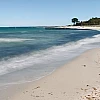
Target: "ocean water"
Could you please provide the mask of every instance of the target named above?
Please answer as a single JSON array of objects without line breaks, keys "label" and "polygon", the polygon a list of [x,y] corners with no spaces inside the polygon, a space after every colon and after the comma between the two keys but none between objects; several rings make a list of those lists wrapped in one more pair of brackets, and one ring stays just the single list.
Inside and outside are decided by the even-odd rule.
[{"label": "ocean water", "polygon": [[79,55],[83,52],[90,49],[100,47],[100,31],[92,30],[45,30],[45,28],[43,27],[0,27],[0,86],[10,84],[16,84],[26,82],[33,81],[51,73],[53,71],[59,67],[63,65],[74,58]]}]

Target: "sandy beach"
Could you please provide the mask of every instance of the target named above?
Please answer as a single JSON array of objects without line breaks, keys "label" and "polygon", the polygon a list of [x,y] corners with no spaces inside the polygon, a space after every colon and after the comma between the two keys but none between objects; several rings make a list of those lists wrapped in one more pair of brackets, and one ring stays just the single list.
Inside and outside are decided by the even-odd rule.
[{"label": "sandy beach", "polygon": [[65,29],[69,28],[67,29],[81,29],[85,30],[83,29],[95,30],[100,30],[100,26],[61,26],[59,27],[54,27],[56,28]]},{"label": "sandy beach", "polygon": [[[7,96],[7,92],[9,95],[9,92],[12,93],[12,96],[8,96],[6,100],[100,100],[100,85],[99,87],[100,81],[100,50],[99,48],[97,49],[93,49],[86,52],[82,54],[78,57],[76,58],[72,61],[68,63],[62,67],[61,67],[51,74],[37,81],[29,83],[18,85],[13,86],[13,87],[6,90],[4,95],[6,95]],[[11,89],[10,90],[10,91],[7,90]]]},{"label": "sandy beach", "polygon": [[58,0],[16,0],[1,0],[0,5],[1,10],[0,23],[0,100],[100,100],[100,15],[99,11],[100,7],[100,0]]}]

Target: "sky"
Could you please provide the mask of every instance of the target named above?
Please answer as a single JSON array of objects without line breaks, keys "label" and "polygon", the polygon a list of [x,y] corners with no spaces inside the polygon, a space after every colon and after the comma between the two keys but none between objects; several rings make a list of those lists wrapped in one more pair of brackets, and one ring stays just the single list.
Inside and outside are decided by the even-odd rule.
[{"label": "sky", "polygon": [[58,25],[60,26],[65,25],[72,24],[71,19],[75,17],[76,17],[81,21],[87,20],[93,17],[100,17],[100,0],[0,0],[0,26],[53,26]]}]

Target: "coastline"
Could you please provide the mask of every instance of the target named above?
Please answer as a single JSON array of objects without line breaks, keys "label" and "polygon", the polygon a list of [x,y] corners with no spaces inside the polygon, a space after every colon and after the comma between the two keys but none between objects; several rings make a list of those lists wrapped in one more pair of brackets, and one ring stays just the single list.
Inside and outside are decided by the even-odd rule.
[{"label": "coastline", "polygon": [[[95,93],[95,91],[97,95],[98,94],[97,91],[99,91],[100,88],[98,87],[100,80],[99,82],[100,74],[99,76],[100,72],[99,66],[100,60],[100,49],[98,48],[99,49],[94,49],[87,51],[68,63],[61,67],[56,70],[56,71],[49,75],[41,79],[34,82],[17,85],[11,88],[10,92],[13,93],[11,97],[7,97],[9,98],[6,100],[34,100],[32,99],[41,100],[66,100],[64,99],[71,100],[83,100],[83,98],[86,100],[90,100],[86,98],[92,98]],[[93,94],[92,95],[90,91],[92,91]],[[90,95],[89,97],[87,96]],[[90,99],[93,100],[95,99]],[[96,99],[96,96],[95,97]]]},{"label": "coastline", "polygon": [[66,30],[100,30],[100,26],[59,26],[55,27],[47,27],[44,29],[51,30],[53,29],[54,30],[63,30],[61,29]]}]

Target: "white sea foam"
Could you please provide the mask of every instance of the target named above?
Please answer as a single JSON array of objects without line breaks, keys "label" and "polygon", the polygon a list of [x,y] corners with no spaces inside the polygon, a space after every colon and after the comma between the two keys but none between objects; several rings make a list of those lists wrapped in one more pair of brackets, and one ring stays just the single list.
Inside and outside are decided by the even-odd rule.
[{"label": "white sea foam", "polygon": [[0,38],[0,42],[21,42],[31,40],[35,40],[33,39],[28,39],[16,38]]},{"label": "white sea foam", "polygon": [[100,37],[100,34],[92,36],[94,37],[97,38],[95,37]]},{"label": "white sea foam", "polygon": [[29,31],[18,31],[22,33],[27,33]]},{"label": "white sea foam", "polygon": [[91,38],[81,39],[83,40],[77,41],[81,44],[87,44],[100,42],[100,33],[99,35],[95,35]]},{"label": "white sea foam", "polygon": [[79,34],[81,34],[77,32],[78,33],[69,33],[72,34],[76,34],[74,35]]}]

